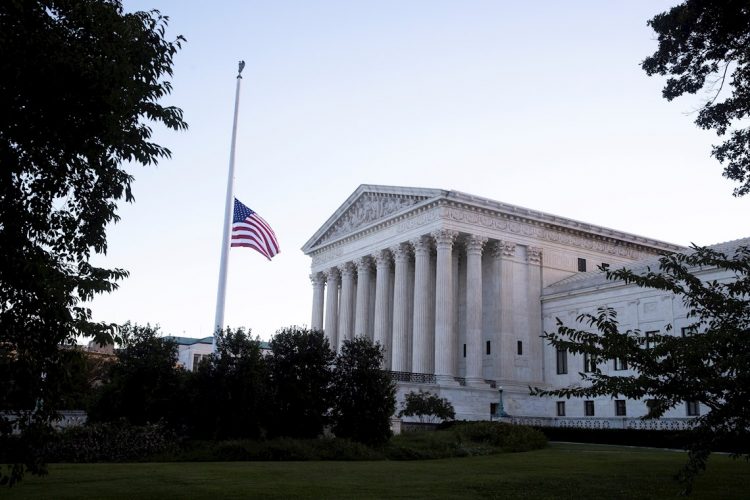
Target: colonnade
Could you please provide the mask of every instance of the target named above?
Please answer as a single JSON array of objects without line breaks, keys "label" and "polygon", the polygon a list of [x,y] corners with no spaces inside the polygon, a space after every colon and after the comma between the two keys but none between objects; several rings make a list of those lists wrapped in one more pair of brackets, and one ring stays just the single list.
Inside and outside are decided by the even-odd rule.
[{"label": "colonnade", "polygon": [[[434,375],[439,383],[452,383],[458,374],[459,360],[458,330],[459,302],[465,303],[464,318],[466,370],[465,377],[468,384],[483,383],[483,258],[492,258],[492,286],[498,295],[496,328],[509,339],[497,347],[512,350],[514,324],[512,313],[515,297],[512,264],[516,254],[516,244],[443,229],[421,236],[311,275],[313,288],[312,329],[323,329],[333,348],[339,348],[344,340],[363,335],[386,347],[385,368],[395,371]],[[526,274],[530,281],[540,281],[541,249],[526,246],[526,263],[536,269]],[[528,299],[539,304],[539,286],[531,285],[528,290]],[[459,300],[459,280],[465,280],[465,302]],[[459,266],[459,251],[466,260]]]}]

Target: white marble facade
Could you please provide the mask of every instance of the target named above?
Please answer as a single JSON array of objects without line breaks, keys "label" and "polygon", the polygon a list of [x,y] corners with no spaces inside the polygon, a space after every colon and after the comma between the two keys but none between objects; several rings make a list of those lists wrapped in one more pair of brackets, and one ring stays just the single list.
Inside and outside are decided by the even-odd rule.
[{"label": "white marble facade", "polygon": [[312,258],[312,328],[323,330],[334,348],[355,336],[366,336],[386,347],[385,369],[391,370],[399,381],[399,394],[422,388],[449,398],[457,409],[458,418],[489,418],[491,405],[502,398],[505,411],[516,416],[551,416],[553,402],[528,397],[528,385],[546,386],[548,357],[540,335],[543,329],[542,290],[579,272],[595,270],[601,264],[619,266],[682,248],[675,245],[455,191],[370,185],[361,185],[305,244],[302,250]]}]

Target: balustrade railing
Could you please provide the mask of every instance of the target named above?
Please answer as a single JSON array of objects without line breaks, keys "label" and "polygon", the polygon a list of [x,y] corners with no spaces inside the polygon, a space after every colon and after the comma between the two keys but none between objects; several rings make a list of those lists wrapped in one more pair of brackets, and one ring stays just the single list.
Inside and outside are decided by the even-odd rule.
[{"label": "balustrade railing", "polygon": [[404,382],[428,384],[436,384],[436,377],[434,374],[420,373],[396,371],[389,371],[392,380],[399,382]]},{"label": "balustrade railing", "polygon": [[649,419],[621,417],[600,418],[594,417],[511,417],[512,423],[532,426],[592,429],[631,429],[664,430],[683,430],[690,429],[694,424],[694,418],[671,418]]}]

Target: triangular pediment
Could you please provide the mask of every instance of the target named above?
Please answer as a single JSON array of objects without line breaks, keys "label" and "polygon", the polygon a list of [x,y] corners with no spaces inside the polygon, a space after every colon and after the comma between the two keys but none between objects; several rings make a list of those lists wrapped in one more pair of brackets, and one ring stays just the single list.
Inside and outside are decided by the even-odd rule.
[{"label": "triangular pediment", "polygon": [[446,192],[435,189],[412,188],[400,187],[365,185],[361,185],[341,206],[302,248],[305,253],[319,246],[335,241],[369,226],[390,218],[395,215],[408,210],[412,207],[438,197]]}]

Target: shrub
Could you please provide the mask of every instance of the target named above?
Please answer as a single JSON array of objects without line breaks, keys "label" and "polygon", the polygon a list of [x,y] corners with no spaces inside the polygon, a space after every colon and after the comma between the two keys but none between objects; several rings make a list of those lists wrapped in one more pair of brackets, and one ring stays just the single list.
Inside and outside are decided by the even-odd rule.
[{"label": "shrub", "polygon": [[163,424],[151,424],[143,426],[134,426],[124,421],[108,423],[96,423],[81,427],[76,427],[64,430],[57,434],[48,445],[44,453],[49,462],[103,462],[146,461],[155,454],[176,449],[177,443],[176,435]]},{"label": "shrub", "polygon": [[401,410],[398,415],[399,417],[408,416],[417,416],[420,422],[424,422],[433,423],[439,421],[452,420],[456,417],[453,405],[445,398],[440,398],[435,394],[420,389],[419,392],[411,391],[405,395],[404,402]]},{"label": "shrub", "polygon": [[543,448],[547,445],[547,439],[543,433],[530,427],[519,425],[514,425],[498,422],[484,422],[466,422],[455,425],[450,430],[456,434],[460,439],[488,445],[502,449],[504,451],[519,452]]}]

